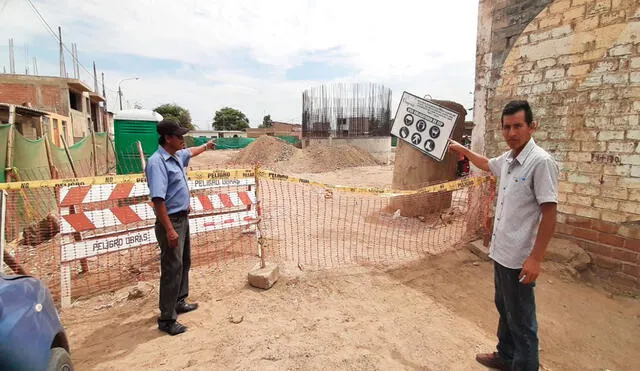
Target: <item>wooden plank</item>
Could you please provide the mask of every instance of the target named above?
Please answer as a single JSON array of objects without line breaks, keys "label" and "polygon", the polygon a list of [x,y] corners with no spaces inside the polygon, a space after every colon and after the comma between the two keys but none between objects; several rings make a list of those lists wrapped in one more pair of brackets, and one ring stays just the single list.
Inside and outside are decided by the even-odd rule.
[{"label": "wooden plank", "polygon": [[61,265],[60,277],[61,287],[61,304],[62,308],[68,308],[71,304],[71,268],[69,262],[63,262]]},{"label": "wooden plank", "polygon": [[90,127],[91,131],[92,151],[92,156],[94,168],[94,175],[97,176],[99,175],[97,152],[97,146],[96,142],[95,131],[93,125]]},{"label": "wooden plank", "polygon": [[[14,123],[15,115],[15,106],[12,105],[10,109],[10,117],[9,122],[11,125],[9,128],[7,149],[6,158],[5,177],[7,183],[13,181],[13,177],[14,173],[13,169],[14,157],[15,127]],[[13,111],[13,117],[11,115]]]}]

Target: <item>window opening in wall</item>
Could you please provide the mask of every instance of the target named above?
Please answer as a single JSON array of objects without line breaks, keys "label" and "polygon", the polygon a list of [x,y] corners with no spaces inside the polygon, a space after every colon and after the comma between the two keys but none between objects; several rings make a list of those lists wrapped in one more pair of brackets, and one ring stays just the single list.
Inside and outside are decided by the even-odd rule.
[{"label": "window opening in wall", "polygon": [[99,132],[101,131],[99,127],[99,108],[98,104],[91,104],[91,118],[93,125],[93,131],[95,132]]},{"label": "window opening in wall", "polygon": [[60,129],[58,125],[58,119],[53,118],[52,120],[51,118],[51,135],[52,143],[54,143],[59,146],[60,141],[59,137],[60,133]]},{"label": "window opening in wall", "polygon": [[45,135],[49,134],[51,128],[50,125],[50,121],[51,121],[49,117],[44,116],[43,118],[42,116],[42,127],[44,131],[43,135]]},{"label": "window opening in wall", "polygon": [[82,99],[81,95],[75,92],[70,90],[69,93],[69,100],[70,108],[77,111],[82,111]]}]

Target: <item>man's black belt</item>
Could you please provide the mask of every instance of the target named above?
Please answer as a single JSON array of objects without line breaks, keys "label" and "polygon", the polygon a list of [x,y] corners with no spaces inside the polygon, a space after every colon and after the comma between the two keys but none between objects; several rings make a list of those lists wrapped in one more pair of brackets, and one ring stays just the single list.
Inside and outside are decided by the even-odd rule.
[{"label": "man's black belt", "polygon": [[177,213],[168,214],[169,217],[177,217],[186,216],[188,215],[188,211],[184,210],[186,211],[175,212]]}]

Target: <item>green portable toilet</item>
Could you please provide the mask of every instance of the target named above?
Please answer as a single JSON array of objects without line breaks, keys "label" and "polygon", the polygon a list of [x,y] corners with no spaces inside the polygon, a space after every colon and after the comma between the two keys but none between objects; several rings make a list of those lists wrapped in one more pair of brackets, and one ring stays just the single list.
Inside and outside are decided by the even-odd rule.
[{"label": "green portable toilet", "polygon": [[116,168],[117,174],[123,174],[142,173],[144,170],[141,163],[140,156],[136,142],[140,141],[143,153],[146,159],[158,149],[158,136],[156,129],[157,125],[163,118],[159,113],[149,110],[132,109],[118,112],[114,117],[114,143],[116,154]]}]

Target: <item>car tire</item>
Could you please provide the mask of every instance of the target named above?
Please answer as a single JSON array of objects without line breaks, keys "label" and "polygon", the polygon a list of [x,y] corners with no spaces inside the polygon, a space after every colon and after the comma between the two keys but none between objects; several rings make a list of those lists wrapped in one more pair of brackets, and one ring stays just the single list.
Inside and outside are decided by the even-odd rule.
[{"label": "car tire", "polygon": [[69,354],[64,348],[56,347],[51,349],[51,356],[48,364],[47,371],[73,371],[73,367],[71,359]]}]

